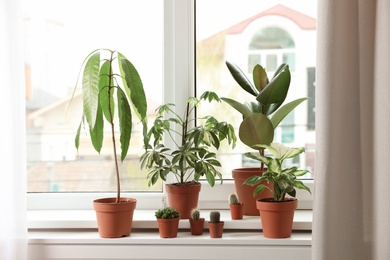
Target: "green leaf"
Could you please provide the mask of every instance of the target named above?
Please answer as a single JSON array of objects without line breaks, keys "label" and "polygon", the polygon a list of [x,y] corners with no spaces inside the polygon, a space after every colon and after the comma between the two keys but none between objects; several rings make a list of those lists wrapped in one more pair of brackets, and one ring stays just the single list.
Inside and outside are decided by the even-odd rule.
[{"label": "green leaf", "polygon": [[273,125],[275,129],[283,119],[293,110],[301,103],[306,100],[308,99],[306,98],[299,98],[301,99],[297,99],[286,104],[279,108],[273,115],[271,119]]},{"label": "green leaf", "polygon": [[265,69],[260,65],[258,64],[254,67],[253,72],[253,81],[257,89],[258,89],[260,93],[268,83],[268,78]]},{"label": "green leaf", "polygon": [[220,99],[227,103],[232,107],[234,108],[243,115],[243,118],[245,118],[254,113],[246,106],[245,105],[234,100],[229,98],[222,98]]},{"label": "green leaf", "polygon": [[283,103],[287,95],[289,89],[291,78],[290,72],[287,65],[285,65],[279,74],[276,75],[256,98],[256,100],[260,102],[264,107],[263,114],[269,115],[278,109]]},{"label": "green leaf", "polygon": [[124,74],[124,83],[126,92],[133,106],[135,112],[137,116],[140,120],[146,120],[147,108],[147,103],[142,81],[138,72],[132,63],[121,54],[118,54],[119,62],[121,70]]},{"label": "green leaf", "polygon": [[310,189],[305,185],[304,185],[302,181],[296,180],[295,179],[294,186],[294,187],[308,191],[310,193],[311,193]]},{"label": "green leaf", "polygon": [[75,138],[75,146],[78,151],[79,148],[79,144],[81,143],[79,143],[81,128],[83,121],[83,119],[82,119],[78,127],[77,132]]},{"label": "green leaf", "polygon": [[259,185],[255,188],[255,189],[253,193],[254,198],[255,197],[262,192],[263,192],[263,191],[266,187],[265,185],[261,184]]},{"label": "green leaf", "polygon": [[264,115],[259,113],[255,113],[244,119],[240,125],[239,130],[239,137],[242,142],[246,145],[250,147],[259,144],[269,144],[273,141],[274,135],[274,129],[272,124],[270,120]]},{"label": "green leaf", "polygon": [[95,125],[99,99],[99,76],[100,56],[100,52],[96,52],[88,59],[84,68],[83,79],[82,83],[83,101],[83,108],[85,117],[88,123],[90,129],[93,129]]},{"label": "green leaf", "polygon": [[121,88],[117,88],[118,115],[119,119],[120,131],[121,153],[121,161],[123,161],[126,157],[128,150],[131,136],[132,126],[132,120],[130,106],[127,99],[126,95]]},{"label": "green leaf", "polygon": [[100,103],[105,117],[108,122],[110,122],[114,119],[111,119],[110,115],[108,97],[110,92],[110,105],[112,117],[115,113],[115,107],[113,95],[114,93],[114,89],[112,88],[112,84],[110,84],[109,79],[109,74],[111,70],[109,61],[105,61],[101,67],[100,69],[99,76],[99,81]]},{"label": "green leaf", "polygon": [[102,108],[101,107],[99,103],[96,116],[96,120],[94,128],[90,129],[91,141],[95,150],[99,153],[100,153],[102,147],[104,134],[104,124]]},{"label": "green leaf", "polygon": [[226,61],[226,64],[231,74],[235,80],[241,87],[243,89],[252,95],[257,96],[259,92],[256,88],[250,81],[247,77],[238,66],[230,62]]}]

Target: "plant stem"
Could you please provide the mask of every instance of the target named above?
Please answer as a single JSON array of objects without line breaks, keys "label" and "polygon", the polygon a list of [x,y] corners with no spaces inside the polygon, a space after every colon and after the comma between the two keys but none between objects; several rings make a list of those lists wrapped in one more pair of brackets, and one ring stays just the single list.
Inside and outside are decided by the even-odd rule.
[{"label": "plant stem", "polygon": [[112,137],[113,147],[115,165],[117,184],[117,188],[116,203],[120,203],[120,182],[119,169],[118,164],[116,147],[114,122],[113,121],[113,116],[111,106],[111,90],[112,90],[114,86],[111,86],[112,78],[114,76],[112,70],[113,52],[111,52],[110,63],[109,77],[108,96],[108,104],[110,119]]}]

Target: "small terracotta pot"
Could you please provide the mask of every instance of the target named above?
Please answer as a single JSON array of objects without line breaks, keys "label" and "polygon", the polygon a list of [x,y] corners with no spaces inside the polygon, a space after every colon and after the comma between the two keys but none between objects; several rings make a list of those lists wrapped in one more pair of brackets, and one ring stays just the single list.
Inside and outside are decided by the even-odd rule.
[{"label": "small terracotta pot", "polygon": [[189,219],[190,225],[191,234],[194,235],[201,235],[203,234],[204,226],[205,219],[203,218],[198,219],[200,220]]},{"label": "small terracotta pot", "polygon": [[135,209],[137,200],[133,198],[121,198],[119,203],[115,203],[116,198],[104,198],[102,199],[98,199],[93,201],[94,208],[96,212],[97,222],[98,226],[98,230],[101,237],[106,238],[116,238],[130,236],[132,227],[134,209]]},{"label": "small terracotta pot", "polygon": [[[261,193],[255,197],[253,195],[254,189],[255,191],[256,186],[249,186],[244,184],[244,181],[250,177],[256,175],[260,176],[263,173],[260,171],[260,167],[256,168],[257,167],[249,168],[238,168],[232,170],[232,176],[234,180],[236,192],[241,202],[245,204],[244,215],[255,216],[259,216],[259,211],[256,207],[256,200],[261,198],[272,197],[272,193],[267,189],[266,189]],[[268,186],[272,189],[272,184],[270,184],[265,181],[261,183]]]},{"label": "small terracotta pot", "polygon": [[179,218],[167,219],[158,218],[157,221],[158,222],[159,234],[161,238],[173,238],[177,237],[178,231],[179,221],[180,219]]},{"label": "small terracotta pot", "polygon": [[230,208],[231,216],[232,219],[235,220],[243,219],[245,205],[242,203],[238,204],[230,204]]},{"label": "small terracotta pot", "polygon": [[211,238],[222,238],[223,232],[224,222],[222,221],[218,223],[214,223],[208,222],[209,232]]},{"label": "small terracotta pot", "polygon": [[201,189],[201,184],[193,182],[192,185],[183,185],[183,186],[175,184],[166,184],[166,189],[168,197],[169,206],[176,209],[180,214],[180,219],[189,219],[191,216],[191,210],[198,207],[199,193]]},{"label": "small terracotta pot", "polygon": [[262,226],[264,237],[271,238],[286,238],[291,236],[295,209],[297,208],[298,201],[294,198],[287,198],[282,202],[274,202],[272,198],[264,199],[257,200],[257,208],[259,209]]}]

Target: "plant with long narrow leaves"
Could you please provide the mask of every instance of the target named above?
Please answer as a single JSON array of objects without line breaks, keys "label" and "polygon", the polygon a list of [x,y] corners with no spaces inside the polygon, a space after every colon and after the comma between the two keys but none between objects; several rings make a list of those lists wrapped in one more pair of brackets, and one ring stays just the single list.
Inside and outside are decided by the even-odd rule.
[{"label": "plant with long narrow leaves", "polygon": [[[158,115],[148,133],[147,138],[148,143],[145,147],[145,153],[140,157],[141,164],[141,168],[145,168],[149,171],[147,177],[149,186],[155,184],[159,179],[166,180],[168,174],[171,173],[175,176],[177,185],[186,185],[192,182],[198,182],[201,177],[205,176],[210,186],[214,186],[216,178],[219,178],[222,184],[222,175],[217,168],[222,166],[213,150],[220,148],[220,144],[224,140],[234,148],[236,143],[236,136],[234,132],[234,127],[225,121],[220,122],[215,117],[207,116],[194,118],[195,108],[199,105],[201,101],[206,101],[210,102],[215,101],[220,102],[220,98],[213,92],[206,91],[199,98],[189,97],[187,103],[183,118],[174,110],[175,104],[166,104],[161,106],[156,109]],[[164,136],[170,138],[174,144],[173,148],[166,147],[162,142]],[[179,135],[182,142],[176,143],[176,135]],[[196,121],[199,124],[195,127],[188,127]],[[178,132],[175,130],[177,126],[182,130]]]},{"label": "plant with long narrow leaves", "polygon": [[[270,82],[264,68],[259,64],[255,65],[253,69],[253,84],[248,78],[242,70],[238,66],[226,60],[226,64],[232,76],[242,89],[255,98],[253,100],[242,103],[231,98],[221,97],[221,99],[242,114],[243,120],[239,127],[239,137],[242,142],[250,148],[258,150],[261,155],[264,155],[264,148],[255,145],[260,144],[269,145],[274,139],[274,133],[276,128],[283,119],[300,104],[308,98],[303,98],[297,99],[285,104],[284,103],[288,93],[291,79],[290,69],[288,65],[283,63],[278,67]],[[261,164],[262,171],[264,164]]]},{"label": "plant with long narrow leaves", "polygon": [[[269,150],[272,156],[264,156],[257,153],[246,153],[247,157],[257,160],[263,163],[267,166],[267,171],[260,176],[252,176],[245,180],[244,184],[252,186],[257,186],[252,194],[256,196],[261,193],[265,188],[270,189],[273,194],[273,201],[283,201],[286,195],[287,194],[293,197],[296,197],[296,188],[305,190],[311,192],[309,188],[303,184],[303,182],[297,179],[298,176],[302,176],[309,172],[308,170],[301,170],[296,167],[283,168],[283,163],[285,159],[294,157],[304,152],[304,148],[290,148],[278,143],[271,143],[271,145],[257,145],[255,147]],[[264,180],[273,184],[273,190],[268,186],[261,183]]]},{"label": "plant with long narrow leaves", "polygon": [[108,122],[111,127],[111,135],[113,146],[113,152],[115,164],[117,185],[117,191],[116,202],[119,203],[120,199],[120,181],[114,123],[115,110],[116,108],[119,122],[119,127],[121,151],[120,158],[122,162],[126,158],[130,144],[132,129],[132,113],[134,113],[142,123],[143,129],[144,141],[146,140],[147,124],[147,103],[142,81],[138,72],[134,66],[122,53],[106,49],[98,49],[91,52],[83,61],[69,105],[70,106],[75,94],[81,74],[82,76],[82,95],[83,103],[82,118],[75,137],[75,145],[78,151],[80,143],[80,134],[82,126],[88,125],[91,142],[95,150],[100,153],[103,144],[104,134],[104,121]]}]

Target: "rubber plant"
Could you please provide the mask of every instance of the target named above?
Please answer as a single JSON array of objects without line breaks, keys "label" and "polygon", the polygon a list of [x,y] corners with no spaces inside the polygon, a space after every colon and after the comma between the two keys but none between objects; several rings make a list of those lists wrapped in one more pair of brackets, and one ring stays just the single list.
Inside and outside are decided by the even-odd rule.
[{"label": "rubber plant", "polygon": [[[81,74],[82,74],[82,91],[83,103],[82,118],[76,133],[75,141],[75,145],[78,151],[81,128],[86,124],[88,127],[90,135],[90,139],[95,150],[100,153],[103,144],[104,134],[104,121],[110,124],[117,184],[117,197],[116,202],[119,203],[120,193],[120,176],[119,172],[114,120],[115,109],[117,108],[119,123],[121,151],[120,156],[121,162],[126,158],[131,139],[132,129],[132,110],[142,123],[146,132],[147,122],[146,114],[147,108],[147,103],[142,81],[138,72],[132,63],[120,52],[107,49],[97,49],[90,53],[84,60],[71,100],[73,99]],[[114,61],[118,66],[118,71],[114,71]],[[108,54],[108,57],[100,57],[104,54]]]},{"label": "rubber plant", "polygon": [[[284,104],[286,98],[289,90],[291,78],[290,70],[288,65],[284,63],[279,66],[270,81],[265,70],[260,64],[255,65],[253,69],[253,84],[248,78],[242,70],[238,66],[226,60],[226,65],[234,79],[244,91],[250,94],[253,100],[249,100],[242,103],[229,97],[221,97],[221,99],[242,114],[243,120],[239,127],[239,138],[244,144],[253,149],[258,150],[261,155],[264,155],[264,148],[254,145],[263,144],[268,145],[273,141],[275,129],[284,118],[300,104],[308,98],[300,98]],[[261,170],[265,165],[261,163]]]}]

